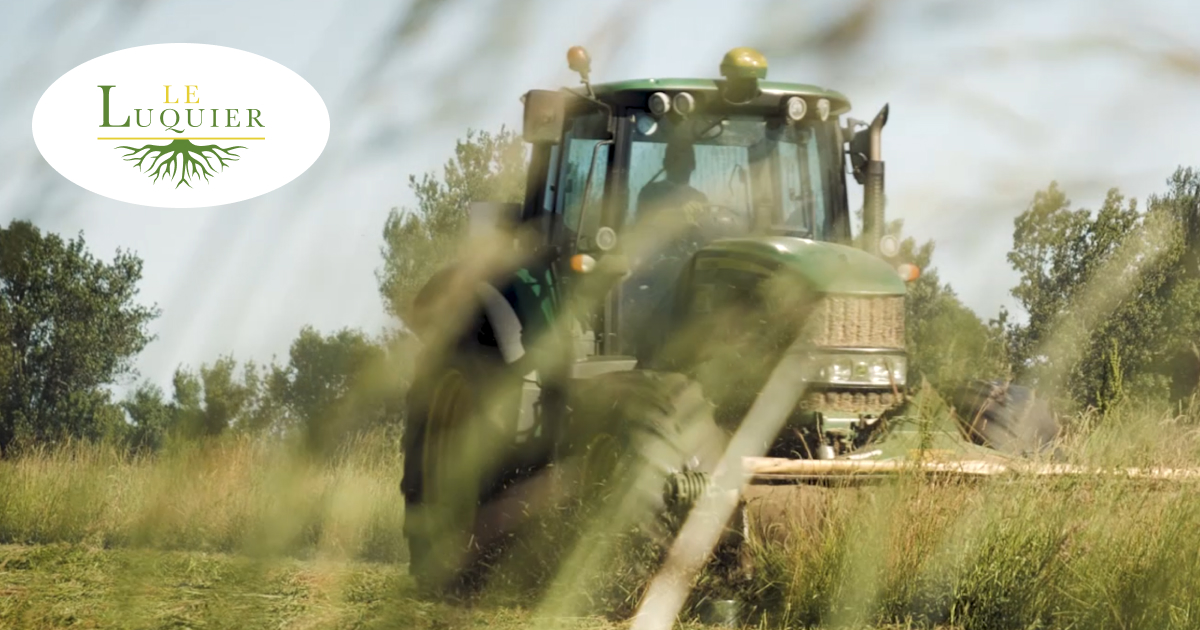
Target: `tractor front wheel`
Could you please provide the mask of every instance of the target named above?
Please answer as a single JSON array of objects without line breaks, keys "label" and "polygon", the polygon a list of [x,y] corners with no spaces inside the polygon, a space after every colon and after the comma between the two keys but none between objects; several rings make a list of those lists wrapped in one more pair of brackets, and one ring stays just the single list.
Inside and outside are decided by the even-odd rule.
[{"label": "tractor front wheel", "polygon": [[617,613],[630,612],[623,607],[639,599],[631,595],[645,587],[645,581],[669,545],[688,507],[675,504],[667,491],[669,479],[678,472],[712,473],[723,452],[729,436],[713,422],[712,408],[697,383],[680,374],[641,370],[606,374],[574,383],[569,401],[573,434],[564,464],[576,472],[581,484],[579,495],[586,506],[574,550],[566,559],[558,578],[583,593],[589,588],[598,601],[608,600]]},{"label": "tractor front wheel", "polygon": [[704,397],[699,384],[681,374],[643,370],[610,373],[575,383],[569,404],[572,411],[573,446],[567,454],[577,456],[585,473],[585,495],[602,489],[602,493],[641,497],[632,502],[643,512],[661,512],[664,507],[663,487],[669,475],[687,469],[710,472],[722,455],[728,435],[717,426],[712,416],[712,404]]},{"label": "tractor front wheel", "polygon": [[401,484],[406,506],[404,530],[410,557],[409,572],[423,591],[434,593],[468,587],[478,578],[481,556],[488,550],[480,548],[478,526],[479,506],[491,490],[507,443],[504,419],[512,402],[512,387],[501,360],[482,349],[455,352],[441,361],[425,361],[409,393],[407,425],[404,438],[404,476]]}]

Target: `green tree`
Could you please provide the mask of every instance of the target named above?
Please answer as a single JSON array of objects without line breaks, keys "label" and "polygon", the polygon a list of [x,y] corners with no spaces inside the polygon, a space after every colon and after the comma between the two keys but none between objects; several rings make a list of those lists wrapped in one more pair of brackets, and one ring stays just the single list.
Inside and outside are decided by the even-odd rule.
[{"label": "green tree", "polygon": [[1179,168],[1169,180],[1167,193],[1148,197],[1146,214],[1151,225],[1164,223],[1168,228],[1159,246],[1164,250],[1155,264],[1145,274],[1149,288],[1145,299],[1153,303],[1158,321],[1153,333],[1156,340],[1146,371],[1159,377],[1156,382],[1168,386],[1172,400],[1179,400],[1195,393],[1200,382],[1200,268],[1200,171],[1190,168]]},{"label": "green tree", "polygon": [[170,411],[172,418],[171,427],[185,432],[191,437],[199,433],[204,425],[203,392],[202,384],[198,375],[187,369],[180,367],[173,373],[172,386],[173,393],[170,405]]},{"label": "green tree", "polygon": [[[244,381],[256,382],[256,378],[252,376],[241,381],[235,378],[236,362],[231,356],[225,356],[220,358],[210,366],[204,365],[200,367],[200,379],[202,384],[204,403],[202,430],[205,435],[219,435],[234,425],[256,392],[253,386]],[[250,375],[254,369],[252,364],[247,366],[245,374]]]},{"label": "green tree", "polygon": [[[6,300],[0,300],[0,341],[0,378],[0,396],[3,396],[15,370],[17,357],[14,347],[8,341],[11,336],[12,315],[8,312],[10,308]],[[5,421],[0,418],[0,425]]]},{"label": "green tree", "polygon": [[337,446],[346,436],[368,428],[397,422],[399,418],[399,403],[407,385],[408,371],[398,364],[397,358],[406,359],[409,353],[402,345],[406,343],[406,336],[397,337],[391,352],[385,344],[371,339],[360,331],[345,329],[324,336],[311,327],[305,327],[291,345],[288,365],[279,371],[277,386],[282,403],[299,424],[309,445],[317,451]]},{"label": "green tree", "polygon": [[1145,212],[1139,211],[1135,200],[1127,200],[1115,189],[1109,191],[1099,211],[1075,210],[1056,183],[1036,194],[1030,206],[1015,220],[1014,245],[1008,259],[1022,277],[1012,292],[1028,315],[1026,322],[1009,326],[1009,339],[1017,372],[1057,389],[1060,398],[1103,409],[1135,392],[1144,397],[1161,398],[1174,389],[1177,395],[1195,388],[1195,378],[1181,386],[1173,373],[1180,359],[1200,375],[1200,352],[1192,351],[1192,335],[1200,331],[1200,285],[1197,278],[1197,204],[1200,179],[1191,169],[1179,169],[1169,181],[1171,187],[1167,195],[1151,197]]},{"label": "green tree", "polygon": [[315,451],[335,447],[347,436],[364,429],[399,422],[402,418],[400,404],[411,380],[411,357],[415,351],[413,337],[399,331],[376,341],[358,330],[344,329],[325,336],[311,327],[304,327],[291,345],[287,365],[272,364],[263,368],[251,361],[239,366],[232,356],[223,356],[211,364],[202,364],[196,371],[180,366],[173,376],[171,402],[162,402],[162,391],[145,383],[121,404],[130,418],[129,442],[135,447],[156,449],[168,435],[175,434],[194,439],[218,436],[231,431],[279,436],[298,431]]},{"label": "green tree", "polygon": [[1080,292],[1105,262],[1109,261],[1140,220],[1135,201],[1124,204],[1124,199],[1116,189],[1110,190],[1101,209],[1094,215],[1087,209],[1072,210],[1068,199],[1055,182],[1045,191],[1038,191],[1028,209],[1015,219],[1014,246],[1008,257],[1010,263],[1021,275],[1018,285],[1011,291],[1029,316],[1029,324],[1018,329],[1014,339],[1014,352],[1031,366],[1048,359],[1039,355],[1039,349],[1056,330],[1051,329],[1057,321],[1069,315]]},{"label": "green tree", "polygon": [[893,261],[913,263],[920,269],[920,277],[908,284],[905,305],[907,350],[909,354],[909,382],[915,385],[926,379],[934,387],[948,391],[967,380],[976,378],[997,379],[1006,376],[1007,368],[1002,339],[995,326],[987,325],[969,308],[961,302],[949,284],[942,283],[937,270],[931,266],[935,245],[931,240],[919,245],[912,237],[902,237],[903,223],[897,220],[889,223],[885,232],[901,239],[899,251]]},{"label": "green tree", "polygon": [[195,373],[182,367],[176,370],[173,380],[173,400],[169,407],[172,418],[170,424],[186,433],[189,437],[218,436],[229,430],[256,432],[272,428],[280,421],[277,391],[272,390],[269,377],[264,377],[263,372],[254,362],[248,362],[241,366],[241,376],[237,374],[239,366],[232,356],[222,356],[210,365],[203,363]]},{"label": "green tree", "polygon": [[150,382],[143,382],[134,391],[130,392],[121,404],[129,419],[129,425],[124,434],[125,442],[134,450],[154,451],[161,447],[174,427],[175,414],[164,398],[163,390]]},{"label": "green tree", "polygon": [[444,166],[440,177],[428,172],[422,177],[410,176],[410,187],[417,199],[417,207],[391,211],[384,226],[383,267],[377,274],[380,292],[389,313],[408,324],[413,298],[436,271],[450,262],[457,253],[459,240],[467,223],[467,206],[472,201],[516,202],[524,199],[526,151],[520,134],[502,127],[498,133],[468,131],[466,137],[456,143],[454,155]]},{"label": "green tree", "polygon": [[245,367],[244,384],[250,394],[250,398],[235,426],[238,431],[255,434],[282,434],[290,428],[295,420],[289,415],[284,402],[284,394],[287,384],[286,369],[274,363],[260,368],[251,362]]},{"label": "green tree", "polygon": [[[1055,182],[1036,194],[1029,207],[1015,220],[1014,245],[1007,258],[1021,278],[1012,292],[1027,314],[1027,322],[1010,328],[1010,342],[1018,373],[1058,389],[1061,396],[1085,405],[1103,406],[1121,395],[1113,386],[1123,381],[1125,374],[1114,374],[1114,367],[1125,372],[1145,364],[1151,348],[1143,344],[1153,323],[1153,304],[1137,300],[1147,288],[1141,269],[1121,262],[1119,251],[1136,247],[1144,223],[1133,199],[1127,202],[1117,189],[1110,190],[1098,212],[1075,208]],[[1105,294],[1119,287],[1126,295]]]},{"label": "green tree", "polygon": [[112,431],[122,414],[104,387],[133,372],[132,360],[152,338],[146,327],[159,310],[135,303],[143,262],[131,253],[118,251],[111,264],[96,259],[87,251],[83,236],[65,241],[57,235],[43,233],[29,222],[13,221],[0,234],[0,349],[0,453],[6,452],[15,440],[52,441],[67,437],[95,438]]}]

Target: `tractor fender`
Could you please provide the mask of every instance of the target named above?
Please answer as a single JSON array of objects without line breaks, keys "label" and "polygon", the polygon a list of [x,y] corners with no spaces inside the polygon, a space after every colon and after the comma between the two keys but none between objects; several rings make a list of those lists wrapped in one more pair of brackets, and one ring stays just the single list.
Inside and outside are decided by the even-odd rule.
[{"label": "tractor fender", "polygon": [[[458,340],[473,336],[482,338],[483,344],[489,346],[493,344],[505,363],[510,365],[525,355],[522,337],[524,327],[513,304],[495,285],[487,281],[476,281],[473,293],[474,299],[464,306],[471,311],[464,321],[467,327],[453,337]],[[446,288],[463,280],[460,265],[450,265],[436,272],[425,284],[414,299],[412,316],[408,326],[420,338],[429,342],[441,312],[445,305],[438,303]]]},{"label": "tractor fender", "polygon": [[523,326],[515,309],[509,301],[498,289],[488,282],[480,282],[475,291],[480,300],[486,321],[490,325],[500,353],[505,362],[511,365],[524,356],[525,352],[522,340]]}]

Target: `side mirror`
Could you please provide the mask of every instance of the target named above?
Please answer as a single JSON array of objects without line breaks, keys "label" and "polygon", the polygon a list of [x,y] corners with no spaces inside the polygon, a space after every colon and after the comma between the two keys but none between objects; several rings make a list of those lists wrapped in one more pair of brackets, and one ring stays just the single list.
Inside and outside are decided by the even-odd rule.
[{"label": "side mirror", "polygon": [[531,90],[522,97],[524,105],[523,130],[523,137],[526,142],[534,144],[550,144],[559,142],[563,130],[565,115],[565,97],[561,92],[546,90]]},{"label": "side mirror", "polygon": [[851,134],[848,143],[847,153],[850,159],[852,173],[857,183],[861,185],[865,183],[865,167],[868,160],[870,149],[870,133],[865,129],[858,129],[859,125],[865,128],[868,124],[855,120],[850,124]]}]

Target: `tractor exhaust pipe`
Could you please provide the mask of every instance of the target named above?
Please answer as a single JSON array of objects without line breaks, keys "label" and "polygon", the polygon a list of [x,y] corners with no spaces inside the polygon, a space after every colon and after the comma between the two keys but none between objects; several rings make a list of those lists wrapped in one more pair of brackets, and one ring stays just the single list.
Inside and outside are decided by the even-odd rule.
[{"label": "tractor exhaust pipe", "polygon": [[863,202],[864,206],[863,219],[864,247],[869,253],[878,254],[885,219],[884,210],[885,197],[884,176],[885,172],[881,146],[882,131],[888,119],[889,106],[885,105],[869,125],[869,148],[866,162],[864,166],[865,179],[863,180],[864,190]]}]

